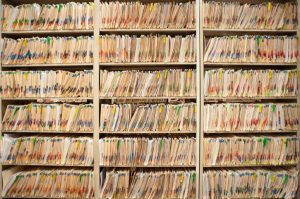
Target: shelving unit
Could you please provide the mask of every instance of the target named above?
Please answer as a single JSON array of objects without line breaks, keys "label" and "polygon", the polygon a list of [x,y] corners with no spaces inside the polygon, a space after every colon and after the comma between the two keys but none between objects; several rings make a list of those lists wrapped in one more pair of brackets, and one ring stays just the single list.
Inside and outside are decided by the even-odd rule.
[{"label": "shelving unit", "polygon": [[[0,97],[0,137],[6,134],[10,134],[14,136],[31,135],[40,135],[44,136],[49,135],[83,137],[93,137],[93,145],[94,165],[43,164],[29,164],[5,163],[0,165],[0,174],[5,169],[13,167],[44,168],[54,168],[63,169],[82,168],[93,169],[94,179],[94,199],[100,199],[100,173],[101,169],[115,168],[118,169],[123,168],[132,169],[137,168],[141,170],[164,169],[185,169],[196,170],[196,199],[203,199],[203,175],[205,170],[212,169],[243,168],[261,168],[284,167],[291,168],[297,166],[300,171],[300,164],[285,164],[281,165],[261,164],[225,165],[204,165],[204,137],[235,136],[280,135],[296,135],[300,140],[300,130],[236,131],[226,131],[204,132],[204,106],[209,103],[234,102],[248,103],[259,102],[292,102],[300,104],[300,96],[268,97],[263,96],[257,97],[204,97],[204,76],[205,70],[222,67],[226,68],[253,69],[251,68],[268,69],[272,68],[281,69],[298,69],[300,72],[300,62],[296,63],[246,63],[242,62],[228,63],[220,63],[204,62],[205,44],[205,38],[217,36],[236,35],[254,35],[258,34],[265,35],[296,35],[300,38],[300,26],[295,30],[261,30],[247,29],[243,30],[239,29],[209,29],[203,27],[203,2],[212,0],[195,0],[196,4],[196,28],[192,29],[104,29],[100,27],[100,17],[98,12],[100,8],[100,4],[101,0],[92,0],[94,4],[94,28],[90,30],[63,30],[31,31],[2,31],[0,26],[0,40],[4,37],[16,38],[42,36],[40,37],[55,36],[76,36],[87,35],[96,38],[100,35],[111,34],[115,34],[119,35],[124,34],[134,35],[153,34],[159,34],[182,35],[195,34],[197,42],[197,61],[188,63],[174,62],[147,62],[125,63],[104,63],[99,61],[99,45],[97,39],[94,40],[94,47],[93,51],[94,57],[92,63],[28,64],[3,65],[0,60],[0,72],[3,70],[44,70],[48,69],[57,70],[65,69],[70,70],[74,70],[93,69],[93,97],[85,97]],[[99,151],[99,139],[106,136],[125,137],[131,136],[170,137],[183,136],[196,138],[196,165],[104,165],[100,164]],[[103,103],[141,103],[160,103],[195,102],[196,106],[197,126],[195,131],[116,131],[112,132],[106,131],[100,131],[100,108]],[[101,78],[100,74],[100,70],[148,70],[171,69],[196,69],[197,87],[197,96],[151,97],[145,96],[139,97],[112,97],[100,96],[99,83]],[[7,104],[14,103],[14,104],[29,103],[30,101],[37,102],[49,102],[92,103],[94,107],[93,117],[94,131],[81,132],[65,131],[42,131],[38,130],[34,131],[25,130],[21,131],[8,131],[2,129],[2,120]],[[36,1],[15,0],[6,3],[12,3],[16,5],[26,3],[32,3]],[[40,1],[35,2],[40,4],[51,3],[69,2],[69,0],[51,0],[50,2]],[[255,3],[261,3],[257,0],[239,0],[240,2]],[[2,181],[2,174],[0,176],[0,194],[3,188]],[[26,198],[52,198],[50,197],[23,197]],[[1,7],[4,1],[0,1],[0,13],[2,13]],[[297,0],[298,6],[298,13],[299,11],[300,0]],[[174,0],[177,2],[187,2],[184,0]],[[300,191],[298,191],[297,198],[300,198]],[[300,14],[298,14],[298,22],[300,22]],[[151,2],[148,0],[142,0],[142,2]],[[300,88],[300,81],[298,81],[298,88]],[[298,45],[298,50],[300,53],[300,45]],[[0,198],[8,198],[0,195]]]},{"label": "shelving unit", "polygon": [[[97,85],[94,85],[93,97],[0,97],[0,137],[4,136],[5,134],[9,134],[15,137],[34,135],[47,136],[86,137],[92,137],[94,141],[94,151],[99,150],[97,135],[98,137],[98,132],[97,128],[92,131],[59,131],[29,130],[13,131],[11,130],[7,131],[2,129],[2,118],[6,109],[6,105],[10,104],[29,103],[31,102],[56,103],[54,102],[63,103],[63,102],[76,104],[81,103],[92,103],[95,105],[99,99],[97,95]],[[93,71],[95,75],[93,77],[95,83],[98,80],[96,72],[97,70],[99,73],[98,62],[95,57],[93,63],[60,63],[22,64],[3,64],[0,60],[0,71],[5,70],[50,70],[66,70],[71,71],[88,69]],[[54,30],[32,31],[1,31],[2,25],[0,25],[0,40],[4,37],[13,38],[35,37],[60,36],[60,37],[67,36],[92,36],[96,31],[95,29],[87,30]],[[94,164],[90,165],[74,164],[59,164],[37,163],[4,163],[0,165],[0,192],[2,193],[3,188],[2,169],[19,168],[42,169],[64,169],[68,170],[75,169],[85,169],[97,171],[99,168],[95,159]],[[0,1],[0,14],[2,17],[2,4],[9,4],[18,5],[30,2],[22,2],[18,0],[13,1]],[[45,4],[50,3],[66,3],[72,1],[66,0],[59,1],[53,0],[47,2],[38,0],[33,3]],[[94,111],[94,124],[97,124],[98,112]],[[94,175],[95,181],[95,187],[99,181],[99,175]],[[26,197],[22,196],[22,198],[56,198],[54,197],[34,197],[36,196]],[[20,198],[18,197],[4,197],[0,194],[0,198]],[[97,47],[94,47],[94,54],[98,54]],[[96,13],[93,17],[99,17]],[[84,0],[81,2],[89,1],[91,0]]]},{"label": "shelving unit", "polygon": [[[200,15],[200,26],[201,66],[201,75],[200,79],[201,89],[201,118],[204,118],[203,112],[205,104],[220,103],[232,103],[239,102],[237,103],[273,102],[284,103],[282,102],[291,103],[300,103],[300,96],[294,96],[276,97],[272,96],[268,97],[263,96],[255,97],[208,97],[204,96],[204,75],[206,70],[223,68],[226,69],[275,69],[279,70],[292,69],[298,69],[298,73],[300,69],[299,58],[297,63],[254,63],[238,62],[228,63],[226,62],[222,63],[206,62],[203,60],[205,52],[205,44],[206,38],[239,35],[296,35],[300,36],[300,26],[295,30],[267,30],[245,29],[212,29],[203,27],[204,22],[203,15]],[[205,132],[203,128],[203,119],[201,119],[200,154],[200,177],[199,181],[203,183],[203,177],[204,171],[211,169],[228,169],[232,168],[236,169],[241,168],[252,168],[256,169],[261,168],[267,169],[268,168],[279,167],[277,168],[283,167],[292,168],[297,166],[299,171],[300,167],[300,163],[296,164],[283,164],[279,165],[265,164],[247,164],[221,165],[204,165],[204,137],[219,137],[246,136],[269,135],[269,136],[284,135],[296,135],[300,138],[300,130],[288,130],[248,131],[227,131]],[[251,4],[252,3],[262,3],[265,1],[247,0],[238,0],[238,2]],[[200,13],[203,13],[203,3],[211,1],[212,0],[200,0]],[[203,198],[203,188],[200,182],[200,198]],[[300,0],[297,0],[298,6],[298,22],[299,20],[299,10]],[[297,194],[297,198],[300,198],[299,185]],[[227,2],[229,1],[221,0],[217,2]],[[300,45],[298,45],[298,52],[300,49]],[[300,86],[298,77],[298,87]],[[273,1],[276,2],[283,2],[281,1]]]},{"label": "shelving unit", "polygon": [[[2,131],[0,135],[9,134],[16,136],[29,135],[47,135],[72,136],[77,137],[84,136],[93,137],[93,148],[94,164],[89,166],[83,165],[51,164],[28,164],[6,163],[1,165],[6,169],[11,167],[46,168],[64,168],[68,169],[75,168],[86,168],[93,169],[94,179],[94,198],[98,199],[100,194],[99,185],[100,181],[99,176],[101,169],[108,168],[124,168],[155,169],[159,168],[164,169],[192,169],[198,171],[199,159],[196,165],[107,165],[101,165],[99,161],[99,138],[103,136],[117,136],[121,137],[132,136],[156,136],[160,137],[185,136],[194,137],[198,140],[200,123],[197,126],[197,131],[176,131],[172,132],[166,131],[153,131],[123,132],[101,132],[99,124],[100,120],[100,107],[102,103],[119,103],[119,101],[129,103],[134,103],[142,101],[146,103],[162,102],[166,103],[171,102],[182,102],[186,101],[193,102],[200,102],[200,91],[197,91],[197,96],[193,96],[185,97],[181,96],[167,97],[108,97],[100,96],[99,90],[100,74],[100,69],[113,70],[130,70],[132,69],[153,70],[175,68],[190,68],[197,69],[198,76],[196,81],[200,80],[198,70],[200,67],[199,57],[200,53],[200,47],[197,43],[197,62],[186,63],[176,62],[150,62],[128,63],[105,63],[99,62],[99,42],[94,38],[94,46],[93,50],[94,58],[92,63],[60,63],[50,64],[46,63],[38,64],[8,64],[0,66],[0,70],[32,70],[37,69],[41,70],[48,69],[58,70],[63,69],[72,70],[93,69],[93,97],[78,97],[80,98],[71,97],[0,97],[0,103],[6,104],[0,108],[1,116],[3,116],[6,105],[12,103],[16,104],[34,102],[70,102],[75,103],[79,102],[84,103],[86,102],[93,103],[94,107],[93,120],[94,128],[92,132],[76,132],[54,131],[42,131],[38,130],[34,131],[27,130],[19,131]],[[87,35],[97,38],[101,35],[110,34],[127,34],[131,35],[154,34],[161,34],[180,35],[195,34],[199,42],[199,24],[197,21],[197,27],[193,29],[104,29],[100,28],[100,17],[98,12],[100,9],[100,0],[94,0],[94,28],[91,30],[62,30],[30,31],[0,31],[3,36],[12,38],[31,37],[39,36],[43,37],[52,36],[76,36]],[[199,1],[196,0],[197,6],[197,16],[200,16],[199,9]],[[196,154],[199,158],[199,140],[197,143],[197,149]],[[22,4],[25,2],[16,1],[15,5]],[[198,181],[198,174],[196,177],[197,188],[199,186]],[[200,113],[200,106],[197,106],[197,113]],[[47,2],[40,1],[35,2],[42,4]],[[55,0],[48,3],[59,3]],[[2,185],[0,185],[0,192],[2,192]],[[41,198],[39,197],[25,197],[28,198]],[[2,183],[2,174],[0,180]],[[198,188],[197,190],[197,199],[198,197]],[[67,0],[63,3],[69,2]]]},{"label": "shelving unit", "polygon": [[[141,36],[139,35],[159,34],[182,35],[195,34],[197,39],[197,62],[146,62],[124,63],[107,63],[99,62],[99,69],[111,70],[151,70],[172,69],[170,68],[182,69],[189,68],[196,69],[197,73],[197,85],[199,85],[199,73],[200,65],[199,58],[200,54],[199,39],[199,24],[197,20],[197,27],[194,29],[105,29],[99,28],[99,35],[112,34],[122,35],[124,34]],[[151,136],[160,137],[187,136],[196,138],[197,151],[195,152],[197,157],[196,165],[130,165],[99,165],[100,170],[104,168],[128,168],[132,169],[137,168],[141,170],[148,169],[194,169],[198,175],[199,169],[199,147],[200,123],[198,122],[196,131],[188,132],[190,131],[175,131],[171,132],[167,131],[127,131],[117,131],[111,132],[103,131],[99,131],[99,136],[102,137],[110,136],[121,137],[126,137],[131,136],[138,137],[142,136],[144,137]],[[154,104],[152,103],[187,102],[200,102],[200,91],[198,86],[197,92],[197,96],[183,96],[161,97],[144,96],[138,97],[127,97],[123,96],[117,97],[113,97],[99,96],[100,104],[105,103],[113,104],[128,103],[141,103],[145,104],[149,103]],[[199,0],[195,0],[196,4],[197,16],[200,16],[199,9]],[[196,184],[199,188],[199,176],[196,174]],[[197,103],[197,108],[196,112],[200,113],[200,107]],[[196,197],[199,198],[199,192],[197,188]],[[185,2],[187,1],[176,0],[176,2]],[[150,1],[141,1],[145,3]],[[196,17],[198,21],[200,17]],[[96,194],[94,198],[98,198]],[[169,3],[169,0],[164,1]],[[198,117],[198,121],[200,121]]]}]

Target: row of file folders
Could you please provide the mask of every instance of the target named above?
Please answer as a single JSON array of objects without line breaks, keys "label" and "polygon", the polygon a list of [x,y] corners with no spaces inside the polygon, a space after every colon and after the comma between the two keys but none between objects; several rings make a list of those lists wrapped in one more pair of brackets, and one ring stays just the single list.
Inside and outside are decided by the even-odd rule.
[{"label": "row of file folders", "polygon": [[2,29],[5,31],[43,30],[92,30],[94,25],[94,12],[96,11],[100,18],[100,27],[113,29],[120,28],[125,29],[134,28],[138,29],[139,28],[147,29],[152,28],[175,28],[173,29],[185,28],[190,29],[195,27],[196,18],[195,13],[196,10],[194,1],[182,3],[170,2],[145,3],[141,2],[124,2],[115,1],[111,2],[100,2],[99,10],[96,10],[93,2],[85,3],[72,2],[64,4],[45,4],[41,5],[37,4],[25,4],[17,6],[5,5],[2,6],[3,12],[3,18]]},{"label": "row of file folders", "polygon": [[[100,165],[114,166],[160,166],[178,166],[182,165],[191,166],[195,166],[196,162],[195,158],[196,144],[195,138],[183,137],[167,138],[129,137],[125,138],[113,137],[106,137],[99,140]],[[13,138],[14,137],[5,136],[1,142],[1,161],[6,164],[39,164],[62,165],[84,165],[89,166],[93,165],[93,138],[81,137],[77,138],[71,137],[48,137],[36,136]]]},{"label": "row of file folders", "polygon": [[[105,166],[196,166],[196,139],[193,137],[156,137],[152,138],[146,137],[104,137],[99,140],[100,165]],[[297,164],[299,160],[299,139],[295,136],[258,136],[254,137],[230,137],[204,138],[204,166],[225,165],[229,166],[246,165],[288,165]],[[8,164],[39,164],[62,165],[93,165],[93,138],[81,137],[77,138],[71,137],[49,137],[35,136],[14,138],[6,135],[1,142],[1,162]]]},{"label": "row of file folders", "polygon": [[[112,170],[105,170],[105,169],[100,172],[100,197],[103,198],[158,198],[195,198],[196,192],[196,173],[192,170],[176,170],[148,171]],[[14,197],[52,197],[59,198],[63,197],[70,198],[89,198],[93,197],[95,186],[94,188],[93,173],[91,170],[31,170],[18,172],[12,176],[10,180],[4,188],[1,196]],[[149,186],[153,189],[148,189]]]},{"label": "row of file folders", "polygon": [[[148,71],[132,71],[128,70],[124,71],[114,71],[100,70],[100,96],[106,97],[123,96],[130,97],[141,96],[196,96],[196,70],[192,69],[180,70],[182,69],[172,69],[168,70]],[[0,76],[1,80],[0,85],[0,96],[5,97],[87,97],[93,97],[93,70],[88,70],[72,72],[60,70],[30,71],[18,71],[4,71],[0,72]]]},{"label": "row of file folders", "polygon": [[[294,169],[274,169],[270,170],[262,169],[249,169],[245,170],[210,170],[204,172],[204,182],[200,184],[203,188],[203,198],[207,199],[224,198],[295,198],[298,185],[298,171]],[[100,197],[103,198],[158,198],[182,198],[184,199],[196,197],[196,172],[192,170],[162,170],[150,171],[128,170],[124,169],[118,170],[110,170],[103,169],[100,173]],[[11,197],[50,197],[89,198],[93,196],[95,187],[94,188],[93,173],[91,170],[30,170],[15,173],[3,189],[2,196]]]},{"label": "row of file folders", "polygon": [[[196,61],[196,39],[194,34],[183,36],[179,35],[175,36],[165,35],[153,35],[152,34],[139,36],[133,35],[101,35],[98,37],[99,53],[99,61],[107,63],[154,62],[174,62],[187,63]],[[74,63],[92,63],[94,55],[94,36],[80,36],[78,37],[40,37],[13,39],[9,38],[2,39],[1,44],[3,50],[2,55],[2,64],[52,64],[59,63],[63,64]]]},{"label": "row of file folders", "polygon": [[298,22],[297,15],[297,4],[291,2],[283,3],[265,2],[260,4],[233,2],[222,2],[208,1],[203,3],[203,14],[204,22],[203,26],[206,28],[215,29],[256,29],[279,30],[296,30]]},{"label": "row of file folders", "polygon": [[[120,71],[114,71],[100,70],[100,97],[185,97],[196,97],[196,70],[192,69],[171,69],[167,70],[147,71],[130,70]],[[204,82],[204,96],[209,97],[282,97],[288,96],[291,97],[296,96],[298,92],[297,70],[234,70],[218,69],[216,70],[209,70],[205,71]],[[0,72],[0,96],[5,97],[93,97],[93,70],[88,70],[72,72],[60,70],[30,71],[18,71],[4,71]]]},{"label": "row of file folders", "polygon": [[[46,4],[42,5],[36,4],[27,4],[16,6],[6,5],[2,6],[3,11],[2,20],[3,18],[2,29],[6,31],[31,30],[69,30],[92,29],[94,24],[93,15],[95,11],[100,15],[100,27],[104,29],[106,28],[115,29],[119,28],[124,29],[174,28],[174,29],[185,28],[195,28],[196,16],[196,1],[182,3],[168,2],[143,3],[139,2],[117,2],[100,2],[99,10],[95,10],[94,2],[84,3],[71,2],[66,4]],[[236,29],[275,29],[292,30],[297,28],[297,4],[288,2],[286,3],[270,3],[252,4],[232,2],[208,2],[203,2],[204,28],[211,28]]]},{"label": "row of file folders", "polygon": [[[183,103],[181,104],[149,104],[145,105],[133,104],[124,104],[116,105],[102,104],[101,108],[100,127],[101,131],[126,131],[130,132],[141,131],[195,131],[196,127],[196,103]],[[93,104],[82,104],[78,105],[72,104],[44,104],[33,103],[26,105],[8,105],[3,118],[3,131],[20,131],[24,130],[35,131],[52,131],[75,132],[91,132],[93,129]]]},{"label": "row of file folders", "polygon": [[[100,119],[100,131],[109,132],[138,132],[142,131],[157,132],[174,132],[178,131],[189,132],[196,132],[196,103],[180,103],[178,104],[101,104]],[[206,104],[204,107],[204,132],[234,131],[263,131],[298,130],[299,126],[298,112],[300,107],[295,103],[274,103],[254,104],[227,103],[223,104]],[[5,112],[2,123],[4,131],[20,131],[24,130],[37,131],[57,131],[74,132],[78,131],[87,132],[93,130],[93,104],[82,104],[78,105],[70,104],[42,104],[32,103],[27,105],[8,105]]]},{"label": "row of file folders", "polygon": [[[178,36],[162,35],[150,35],[137,36],[135,35],[101,35],[98,37],[99,53],[99,62],[104,63],[126,63],[149,62],[161,62],[170,63],[174,62],[185,63],[194,63],[196,60],[197,48],[195,35]],[[258,63],[296,63],[298,57],[297,40],[297,36],[273,36],[247,35],[245,36],[235,36],[213,37],[208,39],[204,55],[204,61],[220,63],[225,62],[234,62],[239,63],[243,62]],[[15,39],[5,38],[0,42],[3,50],[2,55],[2,65],[13,64],[53,64],[58,63],[62,64],[75,63],[92,63],[94,55],[94,38],[87,36],[81,36],[77,37],[40,37]]]}]

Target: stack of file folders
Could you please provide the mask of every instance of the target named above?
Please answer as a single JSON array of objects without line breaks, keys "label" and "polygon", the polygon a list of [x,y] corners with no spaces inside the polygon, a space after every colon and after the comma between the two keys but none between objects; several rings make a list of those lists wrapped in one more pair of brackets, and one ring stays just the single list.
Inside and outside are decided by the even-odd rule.
[{"label": "stack of file folders", "polygon": [[77,138],[71,137],[49,137],[31,136],[29,137],[20,137],[18,138],[4,137],[2,141],[1,152],[1,161],[7,164],[34,164],[73,165],[92,165],[93,161],[93,138],[81,137]]},{"label": "stack of file folders", "polygon": [[106,131],[110,132],[117,131],[131,132],[144,131],[151,131],[155,132],[164,131],[196,131],[196,103],[184,103],[182,104],[151,104],[143,105],[125,104],[113,105],[105,104],[101,104],[100,127],[100,131]]},{"label": "stack of file folders", "polygon": [[148,3],[131,1],[131,2],[112,1],[108,2],[100,2],[100,27],[104,29],[160,29],[180,29],[184,28],[188,29],[195,28],[196,16],[196,1],[191,1],[182,3],[170,2],[154,2]]},{"label": "stack of file folders", "polygon": [[155,138],[139,137],[129,138],[108,137],[100,139],[99,143],[100,155],[100,165],[122,165],[126,166],[131,165],[153,165],[157,166],[162,165],[162,166],[173,165],[191,165],[191,166],[195,165],[196,159],[195,155],[196,147],[196,142],[195,138]]},{"label": "stack of file folders", "polygon": [[248,35],[243,36],[235,36],[213,37],[209,39],[206,45],[204,56],[204,61],[216,63],[220,62],[231,63],[239,63],[244,62],[249,63],[296,63],[298,56],[298,49],[297,40],[298,40],[296,36],[288,36]]},{"label": "stack of file folders", "polygon": [[203,3],[203,9],[204,27],[214,29],[253,29],[288,30],[293,30],[297,28],[298,21],[297,16],[297,4],[289,2],[283,3],[278,3],[266,2],[259,4],[247,4],[249,3],[242,4],[239,2],[222,2],[208,1]]},{"label": "stack of file folders", "polygon": [[140,96],[145,97],[151,96],[155,97],[162,96],[196,96],[196,70],[188,69],[189,70],[174,69],[172,70],[146,71],[108,71],[104,70],[100,71],[100,96],[105,96],[117,97],[119,96],[130,97]]},{"label": "stack of file folders", "polygon": [[2,46],[2,51],[1,60],[3,65],[30,64],[64,64],[87,63],[93,63],[93,37],[86,36],[70,37],[49,37],[43,37],[21,38],[17,39],[5,38],[1,41]]},{"label": "stack of file folders", "polygon": [[68,97],[91,97],[93,89],[93,70],[88,70],[72,72],[60,70],[54,71],[55,70],[31,71],[18,71],[4,71],[0,72],[0,96],[5,97]]},{"label": "stack of file folders", "polygon": [[70,30],[89,29],[93,29],[93,20],[94,2],[85,3],[71,2],[64,4],[46,4],[40,5],[35,3],[33,4],[25,4],[16,6],[6,5],[2,5],[2,30],[7,31],[13,31],[46,30]]},{"label": "stack of file folders", "polygon": [[295,169],[290,169],[286,170],[278,169],[267,170],[263,169],[251,169],[247,170],[212,170],[204,172],[203,189],[203,199],[226,198],[296,198],[296,194],[298,186],[298,171]]},{"label": "stack of file folders", "polygon": [[174,36],[166,35],[143,35],[139,36],[133,35],[100,35],[99,41],[100,45],[100,54],[99,56],[100,62],[109,63],[127,63],[150,62],[174,62],[187,63],[196,61],[196,39],[195,35],[188,35],[184,36],[178,35]]},{"label": "stack of file folders", "polygon": [[42,104],[32,103],[27,105],[8,105],[5,112],[3,119],[2,126],[3,130],[8,131],[20,131],[24,130],[33,131],[58,131],[73,132],[78,131],[87,132],[93,130],[93,104],[82,104],[78,105],[72,104]]},{"label": "stack of file folders", "polygon": [[113,196],[117,198],[129,199],[152,198],[184,198],[182,199],[195,198],[196,196],[196,172],[187,170],[186,171],[178,170],[152,171],[135,171],[132,173],[128,170],[108,170],[110,171],[103,170],[100,175],[100,198],[113,198]]},{"label": "stack of file folders", "polygon": [[5,186],[2,192],[2,197],[19,198],[27,197],[42,198],[89,198],[93,197],[94,193],[94,181],[93,172],[90,170],[60,170],[56,169],[54,170],[37,170],[21,171],[16,173],[12,176],[10,180]]},{"label": "stack of file folders", "polygon": [[204,107],[204,131],[207,132],[230,131],[268,131],[291,130],[298,130],[299,126],[299,108],[297,104],[293,103],[277,103],[255,104],[227,103],[223,104],[206,104]]},{"label": "stack of file folders", "polygon": [[292,96],[296,97],[298,90],[298,74],[297,70],[230,70],[219,69],[215,70],[209,70],[205,72],[204,85],[204,96],[213,97],[249,97],[272,96]]},{"label": "stack of file folders", "polygon": [[299,160],[299,139],[295,136],[278,136],[274,137],[268,136],[257,136],[255,137],[229,137],[207,138],[204,139],[204,164],[207,165],[278,165],[293,164],[297,164]]}]

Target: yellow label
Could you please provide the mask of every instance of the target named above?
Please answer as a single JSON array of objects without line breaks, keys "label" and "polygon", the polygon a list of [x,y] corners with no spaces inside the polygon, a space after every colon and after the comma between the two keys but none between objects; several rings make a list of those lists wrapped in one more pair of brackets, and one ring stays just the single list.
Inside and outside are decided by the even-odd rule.
[{"label": "yellow label", "polygon": [[163,111],[163,105],[160,105],[159,112],[162,113]]},{"label": "yellow label", "polygon": [[152,2],[150,5],[150,11],[151,13],[154,7],[154,4]]},{"label": "yellow label", "polygon": [[197,107],[196,109],[196,105],[194,105],[194,111],[196,114]]},{"label": "yellow label", "polygon": [[158,71],[157,74],[157,79],[161,78],[160,77],[160,71]]},{"label": "yellow label", "polygon": [[27,39],[25,37],[24,42],[24,46],[27,47]]},{"label": "yellow label", "polygon": [[91,3],[90,7],[92,8],[90,9],[94,9],[94,3]]},{"label": "yellow label", "polygon": [[183,183],[184,179],[184,175],[181,175],[180,179],[180,183]]},{"label": "yellow label", "polygon": [[27,70],[24,75],[26,81],[28,78],[28,76],[29,72]]},{"label": "yellow label", "polygon": [[162,39],[163,44],[166,44],[166,35],[164,35],[163,34]]},{"label": "yellow label", "polygon": [[52,174],[52,179],[55,179],[56,175],[56,173],[54,171]]},{"label": "yellow label", "polygon": [[188,72],[188,78],[191,78],[192,76],[192,71],[190,69]]},{"label": "yellow label", "polygon": [[271,2],[270,1],[268,4],[268,10],[270,13],[272,6]]},{"label": "yellow label", "polygon": [[167,78],[168,72],[168,70],[165,70],[164,73],[164,77]]},{"label": "yellow label", "polygon": [[273,72],[271,69],[269,72],[269,78],[272,78]]},{"label": "yellow label", "polygon": [[262,112],[262,104],[260,104],[259,107],[259,112]]},{"label": "yellow label", "polygon": [[257,178],[257,175],[255,173],[253,176],[254,182]]},{"label": "yellow label", "polygon": [[271,178],[271,182],[274,183],[275,181],[275,176],[274,174]]},{"label": "yellow label", "polygon": [[115,115],[116,111],[116,106],[114,106],[113,112]]},{"label": "yellow label", "polygon": [[29,104],[28,106],[28,110],[31,111],[32,107],[32,104]]},{"label": "yellow label", "polygon": [[222,79],[223,74],[223,70],[220,70],[220,74],[219,78]]},{"label": "yellow label", "polygon": [[100,35],[98,38],[98,43],[100,46]]},{"label": "yellow label", "polygon": [[75,114],[78,114],[79,112],[79,106],[78,106],[75,111]]}]

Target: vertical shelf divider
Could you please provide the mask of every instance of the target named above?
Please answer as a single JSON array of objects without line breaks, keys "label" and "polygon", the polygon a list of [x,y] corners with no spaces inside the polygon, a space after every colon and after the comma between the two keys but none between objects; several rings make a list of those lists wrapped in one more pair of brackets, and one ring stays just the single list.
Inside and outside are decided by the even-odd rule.
[{"label": "vertical shelf divider", "polygon": [[[2,110],[3,112],[2,107],[3,109],[2,104],[2,98],[0,98],[0,139],[4,139],[1,137],[3,136],[2,133]],[[3,182],[2,175],[2,164],[0,164],[0,175],[1,173],[0,178],[0,199],[2,199]],[[1,0],[0,1],[0,16],[2,19],[2,5],[3,1]],[[2,41],[2,24],[0,24],[0,42]],[[0,57],[0,73],[2,70],[2,58]],[[0,43],[0,56],[2,54],[1,51],[2,53],[2,47]]]},{"label": "vertical shelf divider", "polygon": [[204,121],[204,113],[203,115],[204,107],[203,84],[205,82],[203,81],[204,77],[204,63],[203,59],[204,55],[204,44],[203,23],[203,0],[198,0],[200,1],[198,6],[199,8],[199,19],[197,23],[199,34],[199,48],[198,53],[200,50],[200,56],[201,57],[197,58],[197,62],[199,62],[199,67],[197,70],[197,78],[198,76],[200,80],[201,81],[197,82],[198,87],[197,92],[200,92],[200,100],[197,100],[197,106],[200,107],[199,115],[198,113],[200,126],[199,132],[197,132],[198,138],[200,144],[199,149],[199,170],[198,174],[199,178],[199,186],[197,187],[200,193],[199,194],[199,199],[203,199],[203,160],[203,141],[204,133],[203,129]]},{"label": "vertical shelf divider", "polygon": [[[300,23],[299,25],[300,19],[300,0],[297,0],[297,15],[298,19],[297,34],[298,49],[298,53],[299,55],[300,49]],[[298,106],[300,106],[300,95],[299,91],[300,85],[300,59],[298,55],[297,66],[298,78],[297,77],[298,85],[298,89],[297,102]],[[300,162],[298,161],[297,169],[299,173],[298,174],[298,182],[300,182]],[[298,183],[297,198],[300,198],[300,183]],[[298,129],[297,134],[298,139],[300,139],[300,130],[298,125]],[[300,117],[300,109],[299,107],[298,117],[298,120]]]},{"label": "vertical shelf divider", "polygon": [[99,175],[100,177],[99,156],[99,121],[100,123],[99,114],[100,110],[99,103],[99,85],[100,81],[99,60],[99,44],[98,40],[99,36],[99,32],[100,28],[99,29],[100,21],[99,16],[100,4],[100,0],[94,0],[94,45],[93,58],[94,62],[93,67],[93,100],[94,110],[93,121],[94,125],[93,138],[93,143],[94,165],[94,197],[95,199],[99,199],[100,197],[100,180]]},{"label": "vertical shelf divider", "polygon": [[197,102],[197,110],[196,115],[197,121],[196,142],[197,149],[196,158],[196,173],[197,179],[196,188],[197,186],[196,193],[196,198],[202,198],[201,188],[202,177],[201,173],[202,173],[201,167],[202,163],[202,157],[200,156],[202,143],[201,134],[201,104],[199,104],[203,101],[202,97],[201,86],[202,88],[201,77],[201,67],[202,69],[201,62],[202,51],[201,47],[202,27],[200,21],[201,23],[201,6],[202,0],[196,0],[196,28],[197,54],[196,63],[197,61],[196,69],[196,73],[197,97],[196,104]]}]

